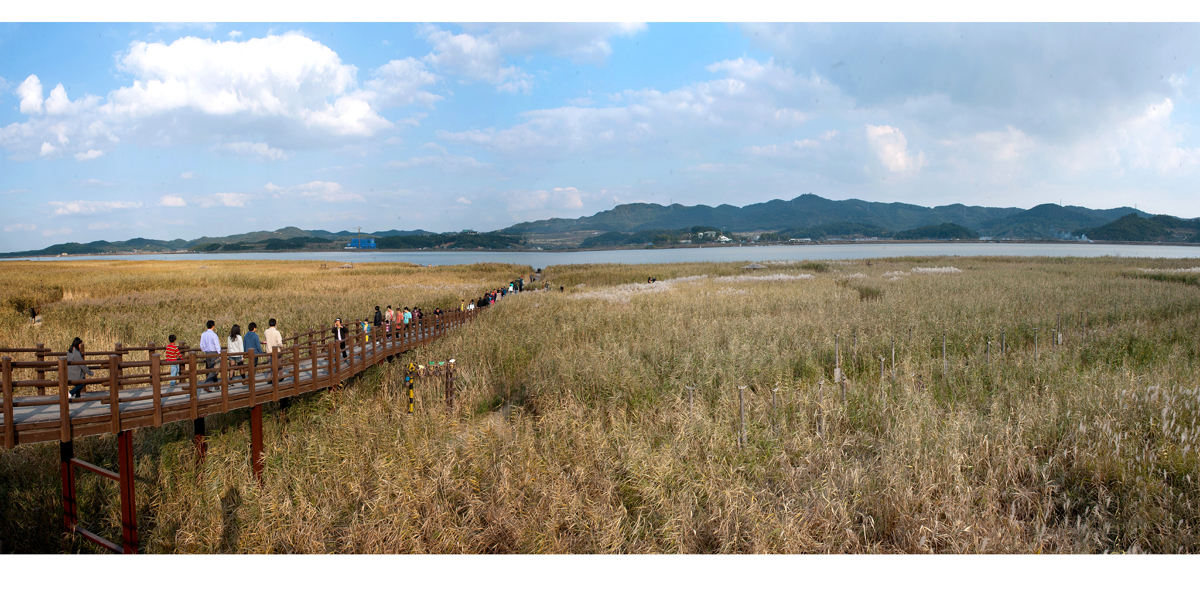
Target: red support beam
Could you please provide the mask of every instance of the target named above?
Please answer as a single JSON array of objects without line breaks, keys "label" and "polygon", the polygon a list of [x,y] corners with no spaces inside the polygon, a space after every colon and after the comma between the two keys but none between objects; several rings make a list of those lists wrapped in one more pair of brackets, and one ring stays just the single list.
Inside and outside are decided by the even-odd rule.
[{"label": "red support beam", "polygon": [[134,494],[135,484],[135,470],[133,456],[133,430],[126,430],[118,433],[118,453],[122,522],[122,549],[124,554],[136,554],[138,545],[136,503]]}]

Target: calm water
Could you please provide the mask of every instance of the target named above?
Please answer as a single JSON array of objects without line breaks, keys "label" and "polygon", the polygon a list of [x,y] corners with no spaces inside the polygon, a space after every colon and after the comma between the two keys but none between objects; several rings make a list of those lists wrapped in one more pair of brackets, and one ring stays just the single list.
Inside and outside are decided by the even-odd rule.
[{"label": "calm water", "polygon": [[711,261],[722,262],[785,260],[881,258],[905,256],[981,256],[989,255],[1098,257],[1103,256],[1169,258],[1200,258],[1200,246],[1119,245],[1095,244],[953,243],[884,244],[850,244],[657,249],[562,252],[491,252],[469,251],[367,252],[319,252],[200,254],[124,255],[76,257],[54,257],[27,259],[37,261],[83,260],[316,260],[334,263],[409,262],[427,265],[445,265],[493,262],[524,264],[537,268],[565,264],[622,263],[626,264]]}]

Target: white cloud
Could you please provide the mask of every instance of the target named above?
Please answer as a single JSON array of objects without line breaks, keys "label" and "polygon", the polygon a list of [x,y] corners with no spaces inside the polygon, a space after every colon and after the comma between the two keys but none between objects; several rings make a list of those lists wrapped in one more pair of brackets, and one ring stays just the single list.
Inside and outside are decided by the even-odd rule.
[{"label": "white cloud", "polygon": [[[71,101],[61,83],[44,99],[42,82],[32,74],[17,89],[21,110],[29,119],[0,128],[0,145],[18,159],[107,151],[125,140],[157,147],[201,142],[221,144],[267,144],[270,150],[344,146],[347,139],[366,139],[396,127],[377,112],[381,107],[417,103],[429,106],[441,98],[420,88],[438,79],[413,58],[394,60],[374,71],[374,78],[359,88],[356,66],[347,64],[330,48],[297,32],[238,41],[216,41],[189,36],[166,42],[134,42],[116,58],[117,68],[133,79],[129,85],[109,92],[106,98],[87,96]],[[259,156],[279,160],[269,153]]]},{"label": "white cloud", "polygon": [[0,195],[10,195],[24,193],[31,191],[28,189],[12,189],[0,193]]},{"label": "white cloud", "polygon": [[195,172],[190,171],[183,173],[178,176],[182,179],[197,179],[198,177]]},{"label": "white cloud", "polygon": [[378,95],[378,103],[385,106],[391,106],[417,103],[427,106],[431,106],[442,97],[421,89],[422,86],[431,85],[437,82],[438,77],[427,70],[421,62],[413,57],[391,61],[374,71],[375,78],[368,81],[366,87]]},{"label": "white cloud", "polygon": [[33,231],[37,229],[37,226],[34,224],[17,223],[4,226],[4,232],[23,231]]},{"label": "white cloud", "polygon": [[512,212],[541,211],[545,210],[558,211],[571,211],[583,208],[582,192],[574,187],[557,187],[550,190],[516,190],[505,193],[504,196],[507,201],[507,209]]},{"label": "white cloud", "polygon": [[228,37],[232,39],[236,39],[244,34],[240,31],[236,30],[232,30],[228,33]]},{"label": "white cloud", "polygon": [[1119,137],[1124,146],[1132,167],[1152,170],[1162,174],[1180,171],[1200,164],[1200,147],[1182,147],[1183,132],[1171,123],[1171,115],[1174,109],[1174,104],[1171,99],[1165,98],[1161,102],[1148,106],[1143,113],[1132,119],[1119,130]]},{"label": "white cloud", "polygon": [[786,105],[821,100],[821,105],[838,106],[845,101],[828,83],[818,78],[803,77],[770,61],[762,64],[747,58],[712,64],[709,70],[726,74],[726,78],[691,84],[667,92],[651,89],[631,90],[609,95],[612,106],[567,106],[529,111],[519,114],[525,121],[505,130],[488,129],[457,132],[438,131],[439,138],[449,142],[479,146],[501,154],[557,160],[569,155],[590,154],[619,154],[640,156],[646,152],[680,154],[694,151],[696,146],[710,143],[713,135],[776,134],[798,126],[809,119],[808,114]]},{"label": "white cloud", "polygon": [[141,208],[143,204],[139,202],[117,201],[72,201],[66,202],[52,201],[47,204],[55,208],[53,215],[60,215],[91,214],[127,209]]},{"label": "white cloud", "polygon": [[480,173],[492,171],[492,164],[481,162],[473,157],[445,154],[410,158],[402,161],[398,160],[389,161],[385,166],[392,168],[404,169],[409,168],[435,168],[445,173],[459,174],[468,173]]},{"label": "white cloud", "polygon": [[923,152],[913,154],[907,150],[907,139],[899,129],[886,125],[882,126],[866,125],[866,133],[869,146],[883,165],[893,173],[905,174],[918,172],[925,165],[925,156]]},{"label": "white cloud", "polygon": [[335,203],[355,201],[359,202],[366,201],[362,195],[344,190],[340,183],[332,182],[314,181],[309,183],[288,187],[277,186],[269,182],[264,188],[276,198],[303,198]]},{"label": "white cloud", "polygon": [[466,205],[470,205],[471,203],[472,202],[465,197],[459,197],[456,201],[457,203]]},{"label": "white cloud", "polygon": [[102,180],[93,178],[84,180],[76,182],[77,187],[110,187],[115,185],[114,183]]},{"label": "white cloud", "polygon": [[74,231],[68,227],[64,227],[59,229],[43,230],[41,234],[47,237],[63,236],[71,234]]},{"label": "white cloud", "polygon": [[241,208],[246,206],[247,202],[253,196],[243,193],[216,193],[209,196],[204,196],[196,199],[202,208],[225,207]]},{"label": "white cloud", "polygon": [[424,57],[424,61],[439,69],[454,73],[470,80],[487,82],[497,86],[500,91],[529,93],[532,88],[532,77],[518,67],[505,65],[504,55],[499,45],[483,36],[478,37],[468,34],[454,34],[429,25],[426,30],[426,39],[433,47],[433,51]]},{"label": "white cloud", "polygon": [[35,75],[30,75],[19,85],[15,92],[20,100],[19,109],[22,114],[38,114],[42,113],[43,107],[43,89],[39,78]]},{"label": "white cloud", "polygon": [[185,201],[181,196],[175,195],[164,195],[159,199],[158,205],[168,207],[182,207],[187,206]]},{"label": "white cloud", "polygon": [[105,151],[93,149],[85,152],[75,153],[74,158],[78,161],[86,161],[101,157],[105,155]]},{"label": "white cloud", "polygon": [[116,228],[120,228],[122,226],[118,223],[106,222],[93,222],[89,223],[87,228],[90,230],[104,230]]},{"label": "white cloud", "polygon": [[250,156],[260,160],[286,160],[288,157],[285,152],[277,148],[271,148],[268,144],[260,142],[256,143],[246,142],[233,142],[219,145],[215,149],[219,151]]}]

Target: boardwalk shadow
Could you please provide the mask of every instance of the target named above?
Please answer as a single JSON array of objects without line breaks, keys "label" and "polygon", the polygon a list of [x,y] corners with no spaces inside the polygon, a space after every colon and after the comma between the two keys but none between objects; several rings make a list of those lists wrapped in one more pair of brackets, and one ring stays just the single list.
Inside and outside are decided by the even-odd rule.
[{"label": "boardwalk shadow", "polygon": [[240,492],[235,488],[230,487],[221,499],[222,517],[222,530],[220,551],[224,553],[233,553],[237,550],[241,527],[237,512],[241,504]]}]

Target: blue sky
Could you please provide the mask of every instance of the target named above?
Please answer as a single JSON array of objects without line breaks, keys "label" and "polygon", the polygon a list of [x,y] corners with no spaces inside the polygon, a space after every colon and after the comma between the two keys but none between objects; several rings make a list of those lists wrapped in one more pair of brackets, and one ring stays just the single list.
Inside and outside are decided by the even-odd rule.
[{"label": "blue sky", "polygon": [[68,241],[216,236],[292,225],[307,229],[491,230],[532,219],[581,216],[630,202],[741,205],[806,194],[934,206],[953,203],[1029,207],[1049,201],[1099,208],[1137,204],[1143,211],[1200,217],[1200,81],[1200,26],[1192,24],[868,24],[577,23],[495,24],[398,23],[2,24],[0,35],[0,251],[31,249]]}]

